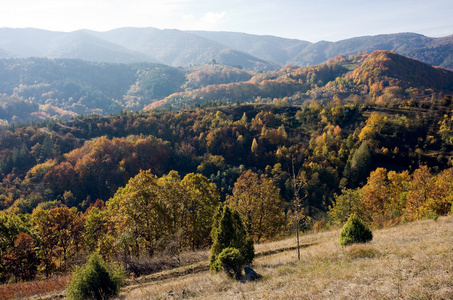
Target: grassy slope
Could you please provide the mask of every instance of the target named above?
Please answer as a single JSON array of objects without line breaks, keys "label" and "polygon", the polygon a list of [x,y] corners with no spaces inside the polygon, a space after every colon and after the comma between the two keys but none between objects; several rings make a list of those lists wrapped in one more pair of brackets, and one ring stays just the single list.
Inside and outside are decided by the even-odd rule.
[{"label": "grassy slope", "polygon": [[[338,242],[339,230],[303,235],[301,239],[301,260],[297,261],[294,238],[276,242],[256,245],[257,257],[252,267],[264,277],[259,281],[242,283],[231,280],[223,274],[211,275],[208,270],[207,251],[194,253],[201,261],[191,265],[129,280],[128,285],[122,289],[119,299],[180,299],[184,298],[201,299],[434,299],[453,299],[453,214],[436,220],[425,220],[374,231],[374,240],[367,244],[359,244],[341,248]],[[57,283],[52,280],[53,287],[43,287],[42,291],[37,288],[40,282],[20,283],[14,289],[15,285],[5,286],[10,293],[5,290],[2,294],[6,299],[20,298],[37,299],[64,299],[63,287],[68,281]],[[27,297],[27,290],[35,290],[35,296]]]},{"label": "grassy slope", "polygon": [[[374,240],[369,244],[340,247],[338,243],[339,230],[302,236],[302,244],[316,244],[301,250],[301,261],[298,261],[296,251],[292,250],[258,257],[254,263],[254,269],[264,277],[261,281],[243,283],[232,281],[222,274],[210,275],[208,271],[201,270],[195,273],[177,277],[165,276],[158,280],[126,287],[121,294],[121,299],[179,299],[184,298],[215,299],[383,299],[453,299],[453,216],[439,218],[437,221],[428,220],[406,224],[391,228],[374,231]],[[258,252],[294,246],[294,239],[256,246]]]}]

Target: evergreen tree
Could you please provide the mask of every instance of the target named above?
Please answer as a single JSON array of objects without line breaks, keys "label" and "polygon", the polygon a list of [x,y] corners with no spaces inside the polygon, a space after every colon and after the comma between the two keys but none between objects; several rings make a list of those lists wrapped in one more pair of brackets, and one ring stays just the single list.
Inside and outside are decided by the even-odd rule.
[{"label": "evergreen tree", "polygon": [[[216,216],[211,234],[213,242],[211,249],[210,266],[211,272],[217,272],[223,267],[225,270],[230,275],[234,274],[238,278],[242,267],[249,264],[253,261],[255,255],[253,241],[248,235],[240,217],[237,212],[232,212],[227,206],[219,209]],[[233,270],[232,274],[227,270]]]},{"label": "evergreen tree", "polygon": [[371,155],[367,141],[363,141],[359,148],[355,151],[351,159],[347,162],[347,166],[345,167],[344,176],[349,179],[350,186],[355,186],[362,182],[366,182],[366,179],[369,174],[372,159]]}]

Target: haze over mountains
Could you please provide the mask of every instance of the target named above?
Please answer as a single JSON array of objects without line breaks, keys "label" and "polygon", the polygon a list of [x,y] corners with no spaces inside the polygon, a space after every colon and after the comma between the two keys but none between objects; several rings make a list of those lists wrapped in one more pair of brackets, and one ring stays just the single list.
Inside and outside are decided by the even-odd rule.
[{"label": "haze over mountains", "polygon": [[294,39],[255,35],[231,32],[188,31],[148,28],[121,28],[105,32],[85,30],[70,32],[56,32],[31,28],[21,29],[1,28],[0,33],[0,58],[14,58],[37,57],[82,59],[88,61],[122,63],[146,62],[161,63],[176,67],[208,63],[214,60],[219,63],[257,70],[273,70],[290,63],[301,66],[318,64],[341,54],[354,54],[360,52],[371,52],[375,50],[390,50],[432,65],[453,70],[453,35],[440,38],[433,38],[414,33],[402,33],[360,37],[334,42],[323,41],[315,43]]}]

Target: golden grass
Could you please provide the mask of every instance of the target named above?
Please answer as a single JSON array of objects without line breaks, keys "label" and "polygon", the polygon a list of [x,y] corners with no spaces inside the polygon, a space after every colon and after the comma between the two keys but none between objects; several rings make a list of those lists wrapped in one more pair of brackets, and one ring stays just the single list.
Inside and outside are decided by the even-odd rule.
[{"label": "golden grass", "polygon": [[313,244],[301,250],[301,261],[297,260],[296,250],[278,252],[279,249],[289,249],[295,246],[295,238],[278,242],[256,245],[256,251],[276,254],[258,256],[253,265],[254,269],[264,277],[260,281],[243,283],[234,281],[222,274],[212,275],[206,270],[198,269],[196,274],[181,273],[177,276],[168,275],[142,284],[131,285],[123,289],[119,299],[181,299],[185,298],[200,299],[453,299],[453,216],[440,217],[437,221],[429,220],[410,223],[374,231],[374,239],[370,243],[345,247],[339,246],[339,230],[301,236],[301,245]]}]

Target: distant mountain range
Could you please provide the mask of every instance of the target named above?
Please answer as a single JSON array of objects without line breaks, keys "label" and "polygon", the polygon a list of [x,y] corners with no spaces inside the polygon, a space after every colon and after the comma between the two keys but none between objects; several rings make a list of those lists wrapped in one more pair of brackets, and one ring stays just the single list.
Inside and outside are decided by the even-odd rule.
[{"label": "distant mountain range", "polygon": [[105,32],[82,30],[67,33],[49,31],[31,28],[21,29],[1,28],[0,33],[0,58],[15,58],[38,57],[78,59],[97,62],[122,63],[132,63],[143,62],[160,63],[176,67],[203,64],[213,61],[223,64],[257,70],[274,70],[288,64],[303,66],[319,64],[339,55],[355,54],[361,52],[371,52],[375,50],[392,50],[399,54],[422,61],[431,65],[453,70],[453,35],[440,38],[433,38],[414,33],[403,33],[358,37],[335,42],[322,41],[315,43],[294,39],[229,32],[162,30],[154,28],[121,28]]}]

